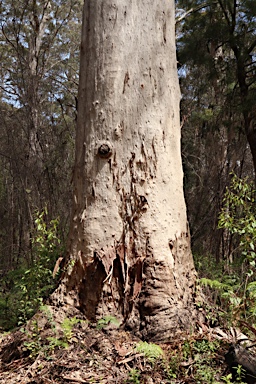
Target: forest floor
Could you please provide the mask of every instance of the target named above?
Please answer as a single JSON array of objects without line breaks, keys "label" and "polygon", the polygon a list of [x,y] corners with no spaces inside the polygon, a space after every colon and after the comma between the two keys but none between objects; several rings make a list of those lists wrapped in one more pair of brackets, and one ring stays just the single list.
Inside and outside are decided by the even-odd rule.
[{"label": "forest floor", "polygon": [[103,384],[122,383],[136,384],[169,383],[173,384],[188,383],[229,383],[228,372],[224,357],[230,346],[230,337],[219,328],[210,328],[206,324],[199,327],[196,333],[183,334],[168,343],[155,345],[141,341],[131,334],[119,328],[114,318],[106,318],[94,325],[83,319],[79,312],[56,312],[45,305],[42,311],[34,316],[25,327],[9,333],[1,335],[0,346],[0,383],[7,384],[26,384],[67,383],[71,384],[84,383],[99,383]]}]

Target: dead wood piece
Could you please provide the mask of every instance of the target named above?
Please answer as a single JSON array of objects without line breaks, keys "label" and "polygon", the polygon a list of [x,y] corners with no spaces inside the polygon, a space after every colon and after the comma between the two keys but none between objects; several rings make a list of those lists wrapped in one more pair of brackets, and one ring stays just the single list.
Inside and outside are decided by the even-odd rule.
[{"label": "dead wood piece", "polygon": [[135,359],[135,358],[144,357],[144,354],[136,354],[134,355],[133,355],[129,357],[117,362],[117,365],[124,364],[129,362]]},{"label": "dead wood piece", "polygon": [[230,347],[228,352],[225,356],[225,360],[228,366],[230,367],[232,374],[234,380],[237,373],[237,372],[236,368],[241,365],[245,372],[245,376],[244,380],[249,384],[255,384],[256,382],[256,356],[248,351],[247,349],[238,344],[235,344]]},{"label": "dead wood piece", "polygon": [[87,381],[85,379],[76,377],[68,376],[62,376],[63,379],[69,381],[79,383],[87,383]]}]

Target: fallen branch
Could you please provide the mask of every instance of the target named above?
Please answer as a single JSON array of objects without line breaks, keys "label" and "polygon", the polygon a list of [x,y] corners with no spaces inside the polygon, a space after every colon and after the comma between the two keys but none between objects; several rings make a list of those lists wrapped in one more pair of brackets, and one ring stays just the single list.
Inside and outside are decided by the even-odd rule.
[{"label": "fallen branch", "polygon": [[245,373],[245,379],[248,384],[255,384],[256,382],[256,356],[250,352],[245,348],[238,344],[233,344],[229,349],[228,353],[225,356],[225,360],[227,364],[231,370],[233,378],[234,379],[235,379],[237,372],[237,367],[240,366],[244,369]]}]

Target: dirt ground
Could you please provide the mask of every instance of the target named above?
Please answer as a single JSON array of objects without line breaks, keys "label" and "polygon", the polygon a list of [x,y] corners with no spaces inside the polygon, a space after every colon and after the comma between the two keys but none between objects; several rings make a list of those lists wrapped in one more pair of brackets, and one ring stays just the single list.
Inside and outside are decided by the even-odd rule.
[{"label": "dirt ground", "polygon": [[158,345],[143,342],[130,333],[119,328],[115,319],[104,319],[97,324],[91,324],[83,318],[79,312],[56,311],[45,308],[43,312],[39,313],[23,328],[8,334],[2,334],[0,342],[0,383],[9,384],[79,383],[99,383],[103,384],[122,383],[149,383],[169,383],[173,384],[184,383],[223,383],[220,378],[228,374],[223,355],[228,351],[229,342],[205,325],[197,333],[185,334],[163,345]]}]

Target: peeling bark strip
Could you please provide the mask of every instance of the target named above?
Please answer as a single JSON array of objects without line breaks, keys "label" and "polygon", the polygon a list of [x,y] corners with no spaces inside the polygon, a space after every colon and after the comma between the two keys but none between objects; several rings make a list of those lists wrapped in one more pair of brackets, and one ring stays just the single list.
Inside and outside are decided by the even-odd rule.
[{"label": "peeling bark strip", "polygon": [[179,330],[190,328],[193,308],[193,290],[195,275],[187,226],[186,210],[183,194],[183,179],[180,148],[179,102],[180,96],[176,65],[174,22],[174,1],[166,0],[155,2],[148,0],[119,0],[114,3],[110,0],[86,0],[84,7],[84,17],[82,33],[79,97],[77,128],[73,215],[69,238],[69,257],[62,281],[53,298],[78,306],[92,320],[111,314],[121,319],[124,325],[141,336],[155,340],[165,340]]}]

